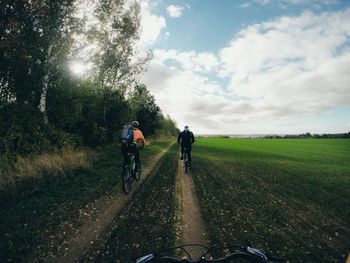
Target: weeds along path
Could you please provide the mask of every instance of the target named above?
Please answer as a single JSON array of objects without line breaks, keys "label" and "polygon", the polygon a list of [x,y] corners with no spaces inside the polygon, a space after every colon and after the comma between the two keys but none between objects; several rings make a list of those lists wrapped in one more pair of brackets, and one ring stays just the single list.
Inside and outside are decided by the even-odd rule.
[{"label": "weeds along path", "polygon": [[88,251],[106,230],[110,228],[110,225],[115,216],[123,207],[126,203],[134,194],[148,175],[173,144],[172,142],[168,147],[161,151],[152,161],[144,165],[141,178],[139,182],[134,182],[131,192],[127,195],[122,194],[111,200],[107,201],[103,198],[95,201],[92,207],[99,207],[99,211],[94,217],[89,220],[85,221],[81,227],[61,244],[62,249],[55,255],[51,255],[47,262],[77,262],[84,254],[84,252]]},{"label": "weeds along path", "polygon": [[[179,233],[178,240],[179,245],[184,244],[192,244],[190,243],[208,245],[208,238],[206,229],[202,217],[200,210],[199,204],[197,198],[195,194],[195,187],[194,182],[192,178],[191,171],[186,174],[184,173],[183,162],[179,161],[178,170],[176,184],[176,188],[178,207],[178,215],[177,232]],[[188,249],[193,259],[197,259],[204,254],[205,250],[203,248],[194,246]]]}]

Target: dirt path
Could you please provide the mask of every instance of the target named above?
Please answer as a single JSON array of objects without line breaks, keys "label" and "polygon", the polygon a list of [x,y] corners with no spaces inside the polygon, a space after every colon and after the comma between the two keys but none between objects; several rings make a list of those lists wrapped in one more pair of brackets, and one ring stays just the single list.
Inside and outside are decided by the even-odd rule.
[{"label": "dirt path", "polygon": [[128,195],[122,194],[116,198],[109,200],[102,198],[95,201],[91,207],[98,207],[99,211],[96,216],[84,222],[82,226],[74,233],[69,236],[59,247],[61,248],[56,255],[52,255],[47,259],[43,261],[48,262],[77,262],[85,252],[90,250],[90,249],[99,238],[100,236],[111,228],[111,221],[140,186],[145,179],[165,153],[168,151],[172,144],[171,144],[156,156],[151,164],[143,168],[142,175],[140,181],[133,184],[131,192]]},{"label": "dirt path", "polygon": [[[194,182],[191,176],[191,170],[186,174],[184,173],[183,162],[180,160],[176,183],[178,206],[178,216],[179,220],[177,228],[180,235],[178,241],[179,245],[184,244],[191,244],[191,243],[207,245],[208,243],[208,238],[206,232],[204,223],[201,215],[199,206],[198,201],[195,195],[195,191]],[[205,251],[202,247],[192,247],[188,249],[193,259],[197,259],[202,256]]]}]

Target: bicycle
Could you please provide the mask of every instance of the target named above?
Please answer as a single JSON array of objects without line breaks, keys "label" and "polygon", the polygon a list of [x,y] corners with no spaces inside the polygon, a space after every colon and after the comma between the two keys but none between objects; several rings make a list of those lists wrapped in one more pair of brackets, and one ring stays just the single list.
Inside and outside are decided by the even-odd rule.
[{"label": "bicycle", "polygon": [[[208,247],[203,245],[195,244],[189,244],[185,245],[179,246],[161,250],[153,254],[153,253],[140,258],[136,260],[136,263],[180,263],[178,262],[187,263],[208,263],[213,262],[217,263],[250,262],[259,263],[278,262],[282,262],[289,263],[289,261],[281,258],[276,257],[266,254],[259,250],[254,248],[248,247],[238,246]],[[193,246],[197,246],[205,248],[206,252],[197,260],[193,260],[188,252],[185,247],[190,247]],[[214,254],[214,250],[219,248],[223,250],[233,249],[238,252],[229,253],[229,255],[220,258],[214,259],[206,259],[210,253],[212,255]],[[175,250],[180,249],[185,252],[188,259],[178,259],[173,257],[165,256],[161,256],[168,251]]]},{"label": "bicycle", "polygon": [[127,163],[124,167],[123,170],[122,179],[123,189],[126,194],[130,193],[132,183],[136,180],[137,181],[139,181],[141,176],[141,163],[136,163],[134,153],[128,149],[127,154],[127,159],[128,157]]},{"label": "bicycle", "polygon": [[187,174],[189,166],[189,158],[187,150],[187,147],[184,147],[183,159],[185,172]]}]

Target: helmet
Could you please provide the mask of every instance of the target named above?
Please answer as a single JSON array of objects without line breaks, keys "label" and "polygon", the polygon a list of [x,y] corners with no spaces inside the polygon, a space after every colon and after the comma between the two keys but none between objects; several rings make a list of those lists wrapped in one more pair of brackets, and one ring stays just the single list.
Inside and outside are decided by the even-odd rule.
[{"label": "helmet", "polygon": [[136,121],[134,121],[130,124],[136,128],[139,126],[139,122],[135,120]]}]

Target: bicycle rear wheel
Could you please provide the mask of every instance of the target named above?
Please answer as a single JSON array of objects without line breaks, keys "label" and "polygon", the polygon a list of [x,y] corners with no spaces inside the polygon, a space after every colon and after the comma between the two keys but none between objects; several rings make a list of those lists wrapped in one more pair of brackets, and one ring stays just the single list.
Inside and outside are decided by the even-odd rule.
[{"label": "bicycle rear wheel", "polygon": [[139,164],[136,164],[135,171],[135,177],[136,181],[139,181],[141,176],[141,163],[137,163]]},{"label": "bicycle rear wheel", "polygon": [[129,167],[125,167],[123,171],[122,181],[123,187],[124,192],[127,194],[130,192],[131,188],[131,174],[130,169]]},{"label": "bicycle rear wheel", "polygon": [[188,154],[186,153],[184,153],[184,166],[185,172],[187,175],[188,169]]}]

